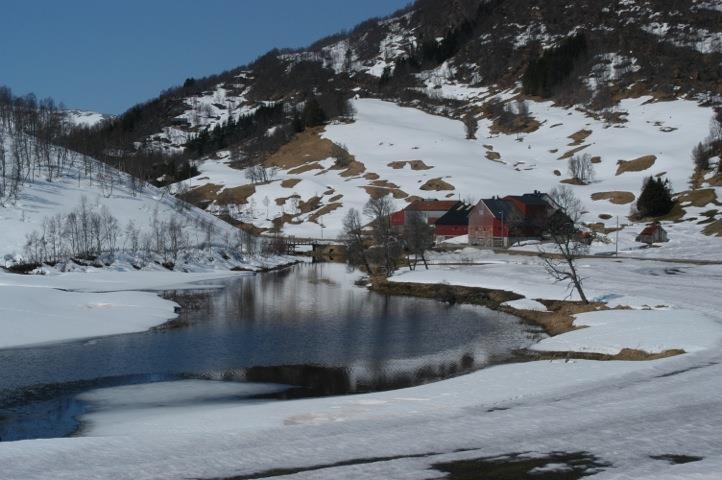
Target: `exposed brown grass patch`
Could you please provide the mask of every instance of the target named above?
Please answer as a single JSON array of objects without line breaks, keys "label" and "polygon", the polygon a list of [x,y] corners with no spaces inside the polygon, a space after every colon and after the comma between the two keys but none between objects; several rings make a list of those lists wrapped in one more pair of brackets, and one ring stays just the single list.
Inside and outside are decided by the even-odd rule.
[{"label": "exposed brown grass patch", "polygon": [[590,145],[591,144],[586,144],[567,151],[557,159],[562,160],[568,159],[572,157],[577,153],[589,147]]},{"label": "exposed brown grass patch", "polygon": [[621,160],[617,162],[618,167],[615,175],[620,175],[627,172],[638,172],[646,170],[652,167],[655,163],[657,157],[653,155],[647,155],[629,161]]},{"label": "exposed brown grass patch", "polygon": [[317,220],[322,216],[332,212],[342,207],[342,203],[330,203],[319,209],[308,217],[308,220],[317,224]]},{"label": "exposed brown grass patch", "polygon": [[313,163],[306,164],[292,169],[287,172],[291,175],[296,175],[310,171],[315,170],[324,170],[323,166],[317,162],[311,162]]},{"label": "exposed brown grass patch", "polygon": [[266,159],[264,163],[268,166],[275,166],[286,170],[298,167],[312,162],[316,162],[333,157],[338,146],[329,140],[321,138],[322,128],[312,128],[297,134],[292,140]]},{"label": "exposed brown grass patch", "polygon": [[248,198],[252,196],[256,192],[254,184],[248,184],[236,187],[223,189],[217,196],[217,202],[222,205],[244,204],[248,203]]},{"label": "exposed brown grass patch", "polygon": [[593,132],[590,130],[582,129],[567,137],[573,141],[568,146],[578,146],[582,144]]},{"label": "exposed brown grass patch", "polygon": [[612,218],[612,215],[608,214],[599,214],[598,217],[603,220],[608,220]]},{"label": "exposed brown grass patch", "polygon": [[590,161],[591,161],[592,164],[598,164],[602,161],[600,156],[593,156]]},{"label": "exposed brown grass patch", "polygon": [[501,157],[501,156],[498,152],[492,151],[487,151],[485,155],[488,160],[495,161],[500,161]]},{"label": "exposed brown grass patch", "polygon": [[563,174],[558,170],[554,170],[553,173],[556,176],[560,176]]},{"label": "exposed brown grass patch", "polygon": [[363,177],[364,179],[372,181],[373,180],[377,180],[381,177],[378,174],[370,172],[367,172]]},{"label": "exposed brown grass patch", "polygon": [[216,199],[218,193],[224,186],[213,184],[205,184],[207,185],[200,186],[178,195],[178,197],[185,201],[202,208],[206,207]]},{"label": "exposed brown grass patch", "polygon": [[277,198],[276,197],[275,202],[277,206],[281,206],[285,205],[288,200],[292,198],[301,198],[300,195],[295,194],[297,195],[292,195],[288,197],[283,197]]},{"label": "exposed brown grass patch", "polygon": [[501,307],[501,310],[511,313],[540,326],[550,335],[553,336],[568,332],[576,329],[573,324],[575,315],[599,310],[605,308],[605,304],[599,303],[586,304],[579,302],[539,300],[549,311],[545,312],[514,309],[510,307]]},{"label": "exposed brown grass patch", "polygon": [[624,348],[618,353],[613,355],[591,352],[528,352],[528,355],[535,360],[548,360],[571,359],[602,361],[650,361],[680,355],[686,353],[683,349],[671,349],[655,353],[650,353],[643,350]]},{"label": "exposed brown grass patch", "polygon": [[597,192],[592,194],[591,197],[593,201],[607,200],[614,204],[621,205],[627,204],[631,203],[635,201],[636,197],[633,193],[629,192],[621,191],[610,191],[608,192]]},{"label": "exposed brown grass patch", "polygon": [[721,220],[717,220],[711,223],[707,224],[703,230],[703,234],[709,236],[713,236],[722,237],[722,218]]},{"label": "exposed brown grass patch", "polygon": [[569,179],[564,179],[559,182],[561,183],[573,185],[586,185],[578,179],[574,178],[567,178]]},{"label": "exposed brown grass patch", "polygon": [[432,169],[433,167],[427,165],[421,160],[411,160],[407,161],[395,161],[388,164],[389,167],[395,169],[404,169],[407,165],[413,170],[419,171]]},{"label": "exposed brown grass patch", "polygon": [[688,202],[691,206],[698,207],[704,207],[710,204],[719,205],[717,201],[717,196],[714,189],[710,188],[706,189],[689,190],[678,194],[677,201],[681,204],[687,206]]},{"label": "exposed brown grass patch", "polygon": [[354,159],[340,174],[341,177],[353,177],[362,175],[366,170],[366,168],[364,164]]},{"label": "exposed brown grass patch", "polygon": [[389,188],[373,186],[365,186],[362,187],[367,193],[370,197],[375,199],[383,197],[390,194],[396,199],[404,199],[408,197],[408,194],[398,188]]},{"label": "exposed brown grass patch", "polygon": [[533,117],[525,117],[516,116],[511,124],[504,124],[495,119],[490,129],[489,130],[491,134],[496,134],[500,133],[504,134],[529,133],[536,131],[540,127],[541,123]]},{"label": "exposed brown grass patch", "polygon": [[317,196],[314,196],[305,201],[299,202],[299,210],[300,214],[304,214],[309,213],[315,210],[319,209],[321,202],[321,198]]},{"label": "exposed brown grass patch", "polygon": [[286,179],[281,182],[281,186],[284,188],[293,188],[297,185],[303,180],[299,179]]},{"label": "exposed brown grass patch", "polygon": [[439,178],[432,179],[428,180],[425,184],[420,187],[421,190],[428,191],[451,191],[455,190],[455,187],[439,177]]},{"label": "exposed brown grass patch", "polygon": [[339,194],[334,196],[330,198],[329,197],[329,202],[337,202],[343,198],[343,195],[341,194]]},{"label": "exposed brown grass patch", "polygon": [[397,189],[400,187],[399,186],[393,183],[386,180],[376,180],[371,183],[371,185],[377,187],[381,187],[391,189]]}]

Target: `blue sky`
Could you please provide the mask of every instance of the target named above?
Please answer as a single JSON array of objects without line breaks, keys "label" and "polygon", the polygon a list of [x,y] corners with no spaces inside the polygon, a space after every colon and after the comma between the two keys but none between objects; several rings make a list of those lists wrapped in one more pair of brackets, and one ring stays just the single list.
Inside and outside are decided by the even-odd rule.
[{"label": "blue sky", "polygon": [[0,84],[11,87],[16,94],[34,93],[39,97],[51,96],[71,107],[118,114],[134,104],[156,96],[161,90],[180,83],[187,77],[212,74],[247,63],[274,47],[302,47],[324,36],[348,28],[370,17],[387,15],[407,4],[410,0],[365,0],[361,2],[341,0],[73,0],[11,0],[2,2],[0,36]]}]

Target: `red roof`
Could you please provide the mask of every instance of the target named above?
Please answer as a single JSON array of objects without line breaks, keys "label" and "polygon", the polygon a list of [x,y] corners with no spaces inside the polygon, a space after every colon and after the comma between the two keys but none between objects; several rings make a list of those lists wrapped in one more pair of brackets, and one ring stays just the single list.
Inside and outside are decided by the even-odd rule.
[{"label": "red roof", "polygon": [[448,211],[454,207],[458,202],[457,200],[417,200],[406,207],[407,210],[428,211]]},{"label": "red roof", "polygon": [[659,223],[655,223],[655,224],[648,225],[648,226],[644,228],[640,234],[641,235],[645,235],[645,236],[654,234],[661,229],[662,229],[661,225]]}]

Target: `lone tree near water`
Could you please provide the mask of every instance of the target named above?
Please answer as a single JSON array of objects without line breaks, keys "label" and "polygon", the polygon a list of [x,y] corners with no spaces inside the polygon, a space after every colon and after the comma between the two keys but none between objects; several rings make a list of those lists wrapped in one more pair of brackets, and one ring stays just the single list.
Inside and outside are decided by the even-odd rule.
[{"label": "lone tree near water", "polygon": [[588,253],[589,244],[580,233],[578,224],[584,211],[583,205],[568,186],[561,186],[553,189],[549,195],[556,205],[556,210],[548,216],[546,228],[548,234],[556,247],[556,251],[554,257],[540,251],[547,272],[558,282],[567,282],[571,293],[576,290],[582,302],[588,304],[588,300],[583,289],[584,278],[580,275],[576,261],[582,256]]},{"label": "lone tree near water", "polygon": [[342,240],[346,248],[347,254],[347,262],[353,267],[360,267],[365,269],[368,274],[372,272],[366,249],[366,239],[363,230],[363,225],[358,210],[352,208],[348,211],[343,220]]},{"label": "lone tree near water", "polygon": [[413,261],[409,257],[409,267],[412,271],[415,269],[420,259],[428,271],[428,263],[425,257],[425,252],[433,246],[434,242],[434,231],[433,227],[429,225],[418,210],[410,210],[406,213],[408,217],[404,229],[404,237],[406,244],[406,250],[409,255],[414,255]]},{"label": "lone tree near water", "polygon": [[394,209],[393,200],[388,196],[377,198],[371,198],[366,204],[364,208],[364,214],[370,219],[371,235],[373,244],[369,251],[369,256],[375,264],[379,265],[386,276],[391,276],[397,267],[397,262],[402,253],[402,245],[398,236],[391,224],[391,215]]}]

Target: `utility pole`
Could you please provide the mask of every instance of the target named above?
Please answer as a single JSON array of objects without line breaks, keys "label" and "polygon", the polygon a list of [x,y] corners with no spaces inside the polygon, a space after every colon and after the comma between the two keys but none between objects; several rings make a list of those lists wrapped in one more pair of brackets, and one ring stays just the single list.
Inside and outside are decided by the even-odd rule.
[{"label": "utility pole", "polygon": [[619,218],[617,214],[616,220],[617,228],[615,234],[616,232],[615,251],[615,256],[618,257],[619,249]]}]

